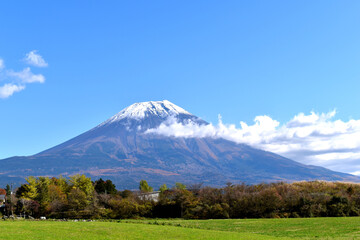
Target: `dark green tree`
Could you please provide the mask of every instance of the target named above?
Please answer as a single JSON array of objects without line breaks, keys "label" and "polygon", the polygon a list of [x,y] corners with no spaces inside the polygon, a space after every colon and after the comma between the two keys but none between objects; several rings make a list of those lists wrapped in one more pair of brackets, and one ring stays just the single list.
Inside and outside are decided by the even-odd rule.
[{"label": "dark green tree", "polygon": [[7,184],[5,189],[6,191],[6,195],[9,196],[10,196],[11,192],[11,188],[10,188],[9,184]]},{"label": "dark green tree", "polygon": [[105,187],[105,180],[104,182],[102,178],[99,178],[101,179],[95,181],[94,185],[95,191],[99,194],[105,193],[106,188]]},{"label": "dark green tree", "polygon": [[114,183],[110,180],[106,180],[105,183],[105,187],[106,193],[111,194],[116,194],[117,192],[115,184],[112,184]]}]

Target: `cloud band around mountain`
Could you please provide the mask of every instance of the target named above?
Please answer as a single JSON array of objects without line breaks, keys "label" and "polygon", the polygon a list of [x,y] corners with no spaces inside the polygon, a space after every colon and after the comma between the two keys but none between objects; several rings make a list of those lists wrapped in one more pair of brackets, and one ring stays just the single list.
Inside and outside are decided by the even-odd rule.
[{"label": "cloud band around mountain", "polygon": [[222,138],[239,143],[244,143],[252,146],[258,148],[273,152],[303,163],[323,166],[333,170],[356,174],[360,174],[360,120],[354,120],[344,121],[334,119],[336,112],[335,110],[328,113],[319,114],[312,112],[308,115],[300,113],[284,124],[277,121],[266,115],[255,117],[253,125],[249,125],[244,122],[240,122],[240,128],[233,124],[224,124],[219,115],[219,123],[216,125],[211,124],[207,125],[199,125],[193,122],[189,122],[185,124],[178,122],[174,118],[170,118],[156,129],[149,129],[146,133],[152,133],[175,137],[183,137],[187,138],[200,137]]}]

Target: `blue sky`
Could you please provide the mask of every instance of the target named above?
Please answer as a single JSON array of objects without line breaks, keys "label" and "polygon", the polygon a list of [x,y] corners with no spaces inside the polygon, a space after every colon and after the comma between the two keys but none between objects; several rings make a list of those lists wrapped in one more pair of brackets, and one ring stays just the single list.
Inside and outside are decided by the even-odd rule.
[{"label": "blue sky", "polygon": [[[360,1],[210,1],[72,1],[8,1],[0,3],[0,57],[5,65],[0,76],[0,87],[10,82],[19,81],[19,77],[9,76],[9,72],[20,73],[29,67],[32,74],[44,76],[44,82],[23,83],[26,88],[8,97],[0,99],[0,158],[34,154],[71,138],[95,126],[134,102],[166,99],[216,125],[218,113],[222,115],[223,122],[239,125],[240,120],[252,125],[255,117],[266,115],[282,123],[286,123],[303,111],[307,116],[312,111],[325,114],[336,109],[335,120],[347,121],[360,119],[359,105],[360,73]],[[34,50],[49,65],[40,67],[26,61],[27,54]]]}]

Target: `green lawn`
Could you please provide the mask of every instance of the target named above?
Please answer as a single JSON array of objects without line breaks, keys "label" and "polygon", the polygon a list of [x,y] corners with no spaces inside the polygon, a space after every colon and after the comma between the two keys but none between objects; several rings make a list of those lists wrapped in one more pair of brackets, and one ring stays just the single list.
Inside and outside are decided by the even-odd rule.
[{"label": "green lawn", "polygon": [[38,240],[47,239],[51,240],[62,239],[73,239],[79,240],[84,239],[88,240],[131,239],[179,239],[237,239],[278,239],[250,233],[228,232],[211,230],[184,228],[169,226],[163,226],[144,224],[105,222],[64,222],[42,221],[0,221],[0,227],[1,239],[32,240]]},{"label": "green lawn", "polygon": [[264,236],[306,239],[360,239],[360,217],[346,217],[342,218],[310,218],[276,219],[239,219],[217,220],[125,220],[128,222],[147,223],[166,224],[174,226],[180,225],[186,228],[207,229],[230,232],[234,232],[256,234]]},{"label": "green lawn", "polygon": [[88,240],[123,239],[360,239],[360,217],[352,218],[321,218],[299,219],[247,219],[225,220],[124,220],[118,222],[68,222],[46,221],[0,221],[0,227],[1,239],[37,240],[44,239],[84,239]]}]

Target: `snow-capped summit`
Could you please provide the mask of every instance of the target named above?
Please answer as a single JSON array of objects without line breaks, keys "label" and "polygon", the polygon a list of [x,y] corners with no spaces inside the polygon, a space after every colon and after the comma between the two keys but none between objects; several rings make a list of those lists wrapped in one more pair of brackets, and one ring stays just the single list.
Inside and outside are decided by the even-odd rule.
[{"label": "snow-capped summit", "polygon": [[193,122],[199,124],[208,124],[207,122],[190,113],[182,108],[174,104],[167,100],[161,101],[152,101],[135,103],[124,109],[107,120],[95,127],[95,130],[104,126],[110,127],[111,126],[117,126],[125,129],[129,132],[136,132],[143,133],[149,129],[158,127],[161,124],[167,121],[175,121],[184,123]]},{"label": "snow-capped summit", "polygon": [[167,100],[161,101],[152,101],[135,103],[119,112],[108,120],[107,123],[115,122],[125,118],[129,118],[133,119],[138,120],[144,119],[145,117],[152,116],[157,116],[163,118],[180,115],[180,114],[191,115],[191,114],[182,108],[174,104]]}]

